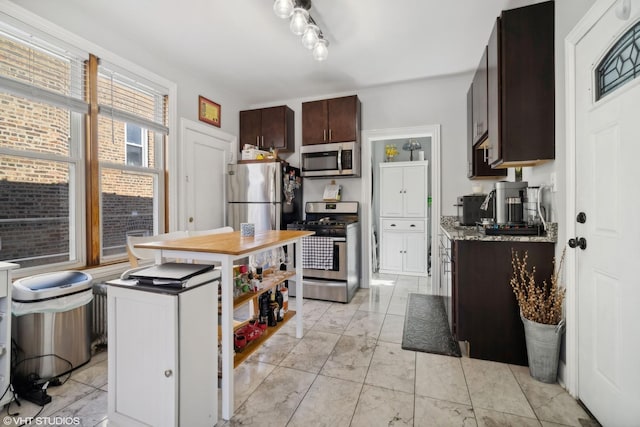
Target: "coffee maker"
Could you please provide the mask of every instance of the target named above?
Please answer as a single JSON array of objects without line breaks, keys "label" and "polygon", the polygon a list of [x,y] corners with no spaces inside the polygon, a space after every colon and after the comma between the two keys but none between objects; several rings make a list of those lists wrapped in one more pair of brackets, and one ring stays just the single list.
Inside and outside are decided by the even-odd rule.
[{"label": "coffee maker", "polygon": [[516,225],[524,223],[523,201],[526,201],[526,190],[529,184],[525,181],[517,182],[500,181],[495,184],[495,223],[499,225]]}]

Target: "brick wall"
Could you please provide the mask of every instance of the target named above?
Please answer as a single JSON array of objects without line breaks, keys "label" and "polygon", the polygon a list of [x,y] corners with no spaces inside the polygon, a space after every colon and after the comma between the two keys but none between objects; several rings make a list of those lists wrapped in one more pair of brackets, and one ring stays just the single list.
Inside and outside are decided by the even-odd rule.
[{"label": "brick wall", "polygon": [[[70,210],[68,192],[68,186],[64,184],[23,183],[0,180],[0,236],[2,240],[2,246],[0,250],[0,259],[11,260],[29,257],[47,257],[48,262],[56,262],[68,260],[69,246],[68,242]],[[147,229],[149,234],[153,234],[153,199],[145,197],[120,195],[111,193],[103,193],[103,246],[107,255],[124,253],[127,233],[136,230]],[[22,267],[42,264],[42,260],[20,261]]]}]

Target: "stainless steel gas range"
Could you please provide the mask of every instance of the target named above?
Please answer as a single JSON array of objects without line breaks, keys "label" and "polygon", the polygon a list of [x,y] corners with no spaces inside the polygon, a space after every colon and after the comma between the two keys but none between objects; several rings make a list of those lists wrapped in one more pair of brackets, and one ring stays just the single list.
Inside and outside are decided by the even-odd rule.
[{"label": "stainless steel gas range", "polygon": [[[291,230],[305,230],[314,231],[316,235],[303,238],[303,275],[304,297],[308,298],[349,303],[358,288],[360,280],[360,240],[359,209],[358,202],[307,202],[305,206],[305,220],[292,223],[286,227]],[[295,297],[295,287],[290,287],[289,292]]]}]

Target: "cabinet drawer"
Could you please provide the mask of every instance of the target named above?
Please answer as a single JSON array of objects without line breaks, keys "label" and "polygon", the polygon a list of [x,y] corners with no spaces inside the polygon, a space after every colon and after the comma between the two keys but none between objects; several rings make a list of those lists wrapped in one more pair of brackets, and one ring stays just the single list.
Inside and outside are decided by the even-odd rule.
[{"label": "cabinet drawer", "polygon": [[391,219],[384,219],[382,222],[382,226],[383,230],[390,231],[408,231],[423,232],[425,228],[425,222],[421,220],[411,220],[401,219],[397,220]]}]

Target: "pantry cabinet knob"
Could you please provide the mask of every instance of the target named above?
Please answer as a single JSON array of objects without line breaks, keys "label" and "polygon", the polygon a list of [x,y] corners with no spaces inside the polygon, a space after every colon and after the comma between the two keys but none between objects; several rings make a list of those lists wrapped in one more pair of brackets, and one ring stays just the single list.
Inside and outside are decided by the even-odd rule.
[{"label": "pantry cabinet knob", "polygon": [[171,369],[168,369],[164,371],[164,373],[165,377],[169,378],[170,377],[174,374],[173,373]]}]

